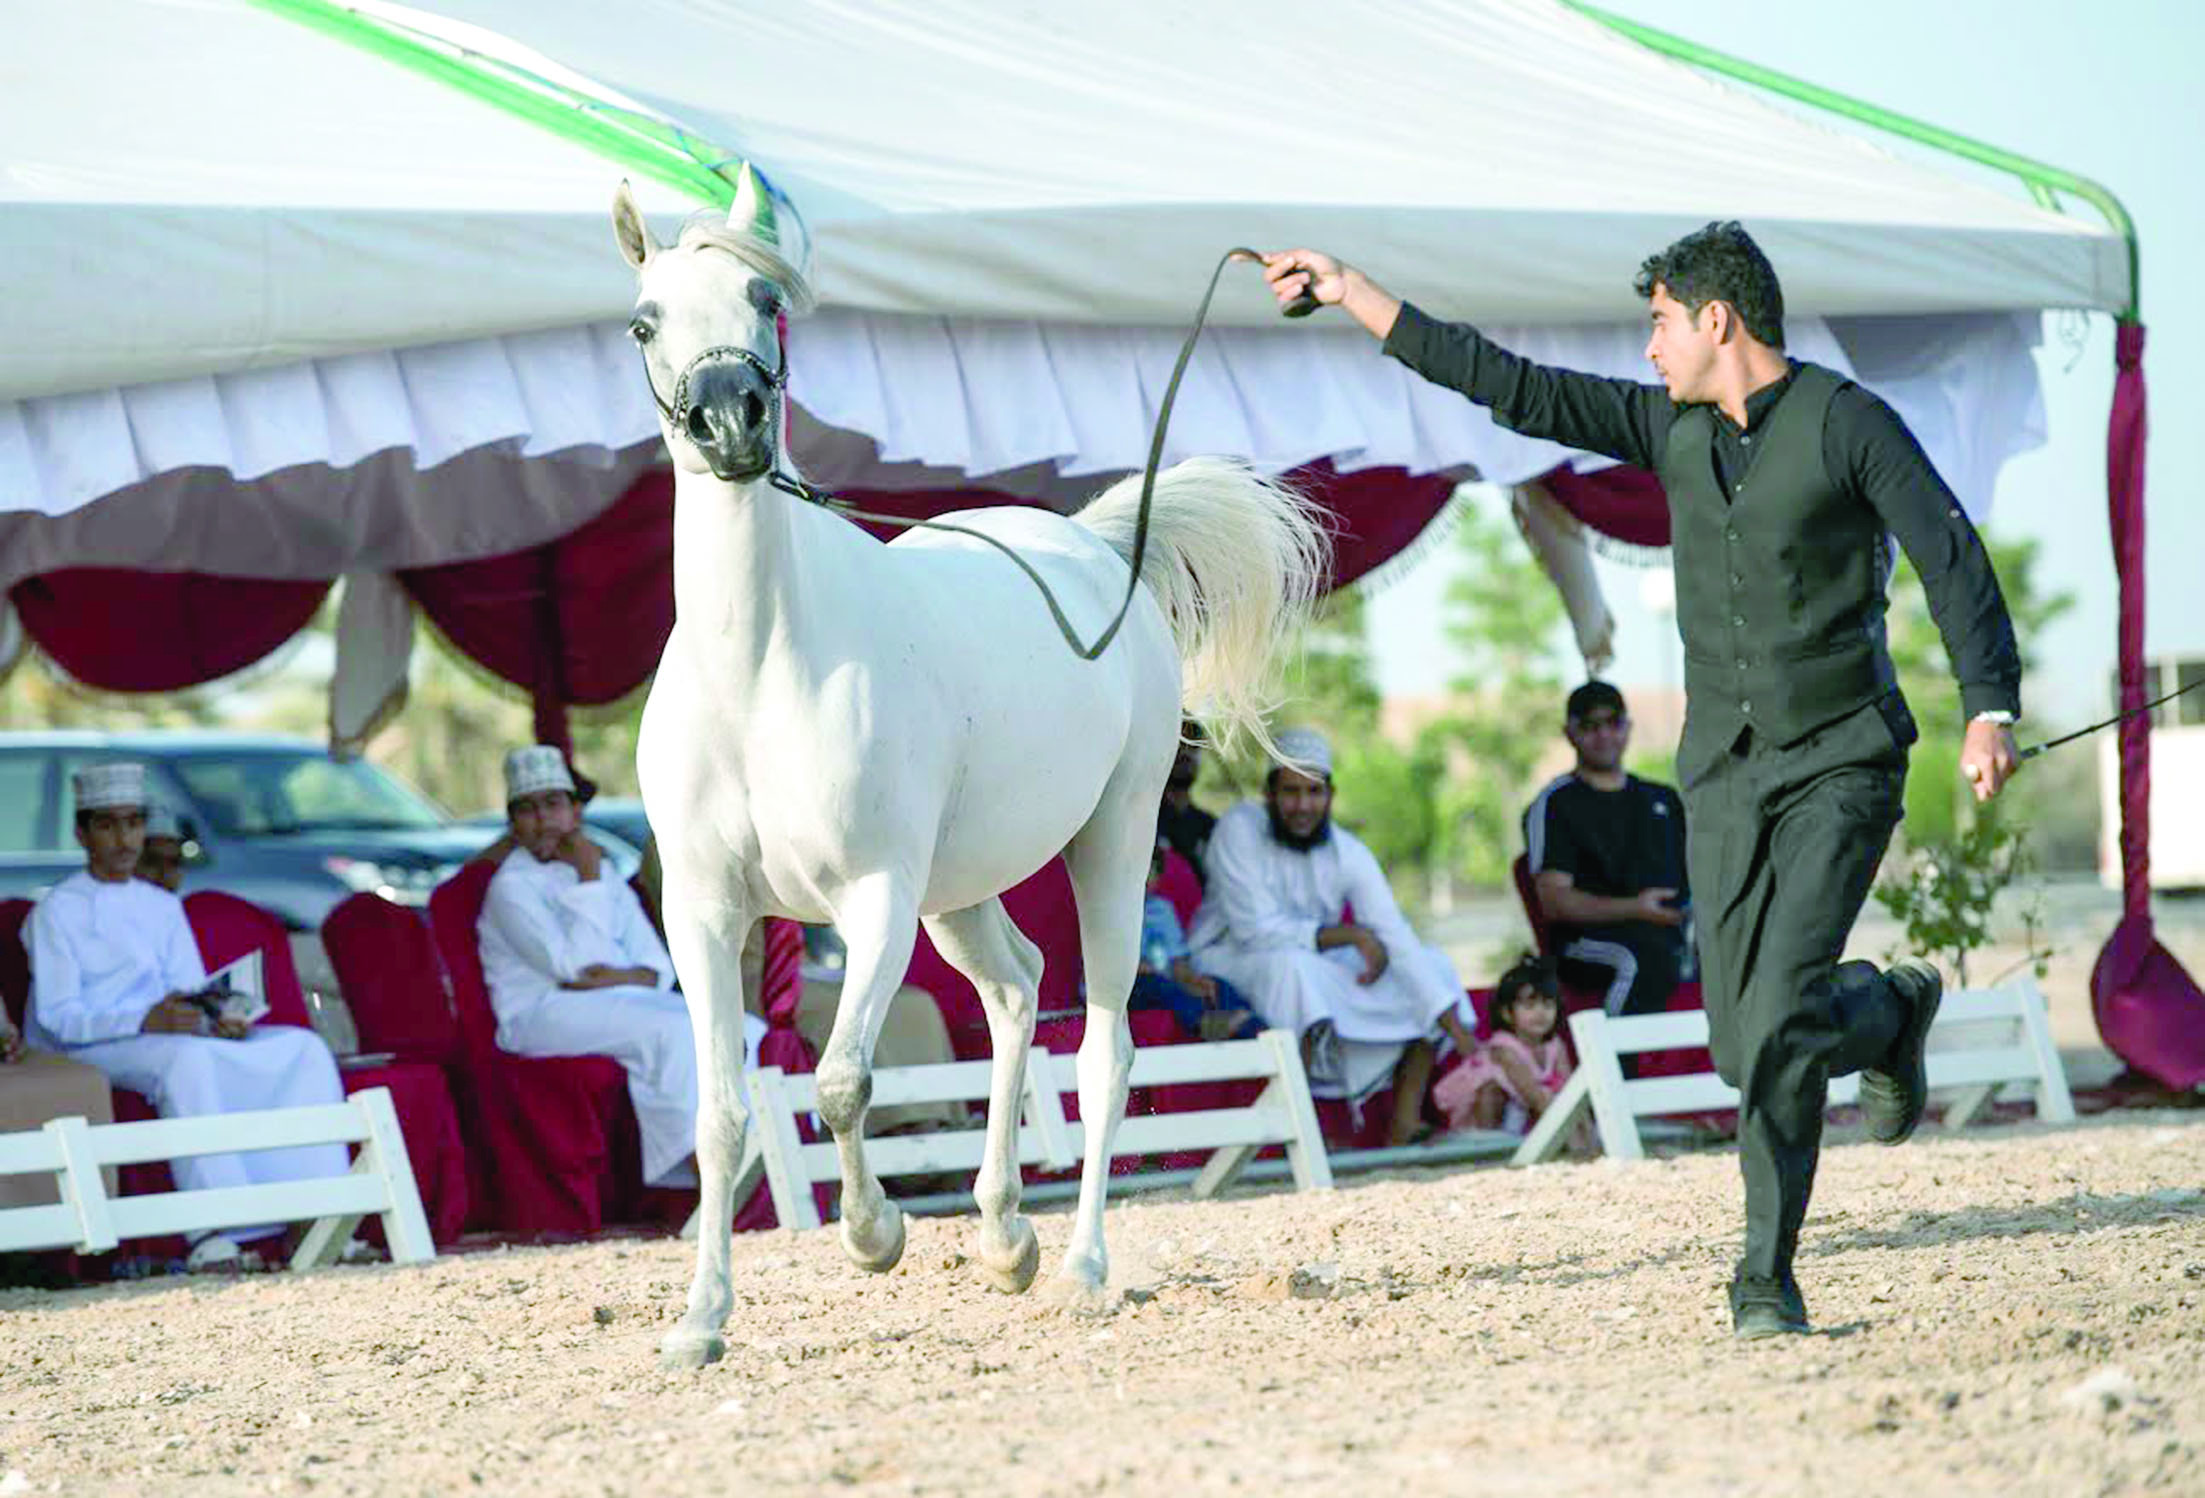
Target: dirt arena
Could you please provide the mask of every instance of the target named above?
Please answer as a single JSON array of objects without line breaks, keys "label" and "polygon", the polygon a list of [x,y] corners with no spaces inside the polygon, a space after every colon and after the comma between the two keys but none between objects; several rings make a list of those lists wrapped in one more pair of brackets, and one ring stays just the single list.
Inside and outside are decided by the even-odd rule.
[{"label": "dirt arena", "polygon": [[[871,1279],[846,1264],[832,1235],[748,1235],[736,1243],[738,1303],[727,1361],[698,1373],[660,1372],[654,1342],[679,1308],[690,1254],[669,1240],[463,1255],[421,1270],[368,1269],[0,1296],[0,1494],[559,1494],[1256,1492],[2101,1494],[2205,1489],[2205,1121],[2194,1112],[2120,1115],[2057,1131],[2001,1124],[1891,1150],[1845,1142],[1828,1151],[1801,1274],[1820,1335],[1741,1347],[1730,1340],[1720,1292],[1737,1234],[1735,1158],[1719,1151],[1639,1164],[1466,1169],[1352,1182],[1327,1195],[1245,1194],[1211,1204],[1133,1197],[1112,1211],[1116,1313],[1072,1323],[982,1289],[965,1259],[970,1220],[916,1220],[899,1270]],[[1044,1249],[1061,1248],[1068,1218],[1042,1214]]]}]

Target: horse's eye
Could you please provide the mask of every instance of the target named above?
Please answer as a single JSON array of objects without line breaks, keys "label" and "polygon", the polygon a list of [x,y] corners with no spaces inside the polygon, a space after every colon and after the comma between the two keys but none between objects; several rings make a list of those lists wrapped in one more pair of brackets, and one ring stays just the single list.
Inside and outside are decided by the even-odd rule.
[{"label": "horse's eye", "polygon": [[632,320],[628,330],[633,340],[640,345],[646,344],[654,337],[655,330],[649,322],[641,318]]}]

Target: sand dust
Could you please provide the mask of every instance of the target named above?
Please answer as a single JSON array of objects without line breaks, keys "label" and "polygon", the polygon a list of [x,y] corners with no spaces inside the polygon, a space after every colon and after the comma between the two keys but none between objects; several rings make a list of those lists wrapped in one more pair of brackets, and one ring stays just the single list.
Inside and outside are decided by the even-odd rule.
[{"label": "sand dust", "polygon": [[[1820,1335],[1741,1347],[1729,1339],[1721,1295],[1739,1223],[1734,1157],[1721,1151],[1635,1164],[1466,1169],[1352,1182],[1329,1194],[1242,1194],[1214,1203],[1132,1197],[1111,1212],[1116,1314],[1071,1322],[981,1288],[970,1263],[971,1219],[917,1219],[898,1270],[870,1278],[844,1262],[833,1233],[744,1235],[735,1247],[737,1302],[727,1361],[697,1373],[660,1372],[653,1349],[685,1290],[690,1253],[670,1240],[472,1254],[430,1266],[0,1295],[0,1494],[565,1494],[1221,1492],[1697,1493],[2205,1493],[2205,1120],[2191,1114],[2126,1114],[2059,1130],[2001,1124],[1890,1149],[1844,1142],[1827,1152],[1801,1273]],[[1058,1210],[1039,1218],[1045,1250],[1061,1251],[1069,1219]]]}]

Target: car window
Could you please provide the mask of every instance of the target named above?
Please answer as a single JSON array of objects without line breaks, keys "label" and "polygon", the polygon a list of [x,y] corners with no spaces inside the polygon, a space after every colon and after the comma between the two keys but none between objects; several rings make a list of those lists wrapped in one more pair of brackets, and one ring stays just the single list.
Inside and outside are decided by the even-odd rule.
[{"label": "car window", "polygon": [[58,831],[61,822],[48,802],[50,757],[39,752],[18,752],[0,754],[0,853],[33,853],[59,850]]},{"label": "car window", "polygon": [[258,754],[227,758],[198,753],[172,762],[175,771],[217,832],[231,837],[337,829],[417,829],[442,826],[447,818],[430,802],[373,765],[358,761],[341,763],[319,755]]}]

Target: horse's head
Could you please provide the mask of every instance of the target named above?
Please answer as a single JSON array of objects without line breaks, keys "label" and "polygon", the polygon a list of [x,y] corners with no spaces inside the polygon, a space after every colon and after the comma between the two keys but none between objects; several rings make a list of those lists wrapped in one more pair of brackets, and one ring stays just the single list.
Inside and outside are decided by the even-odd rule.
[{"label": "horse's head", "polygon": [[802,310],[810,296],[801,276],[780,254],[769,200],[746,165],[735,209],[724,219],[716,214],[693,217],[673,244],[661,246],[652,236],[625,181],[616,195],[612,216],[621,253],[638,272],[639,293],[629,329],[641,352],[670,453],[677,466],[733,482],[749,482],[769,472],[777,463],[787,374],[779,322],[784,311]]}]

